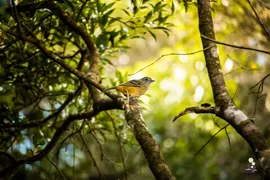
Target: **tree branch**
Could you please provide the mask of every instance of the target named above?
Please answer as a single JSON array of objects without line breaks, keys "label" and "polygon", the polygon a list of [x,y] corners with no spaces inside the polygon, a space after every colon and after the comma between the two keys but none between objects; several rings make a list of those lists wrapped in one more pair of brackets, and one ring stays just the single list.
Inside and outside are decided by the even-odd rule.
[{"label": "tree branch", "polygon": [[218,41],[212,38],[205,35],[206,34],[201,34],[202,37],[208,40],[217,44],[223,45],[234,48],[238,49],[242,49],[254,51],[262,53],[269,54],[270,56],[270,52],[268,51],[258,49],[249,47],[234,45]]},{"label": "tree branch", "polygon": [[[93,80],[88,76],[76,69],[75,69],[68,64],[66,64],[64,60],[57,56],[51,51],[46,48],[41,41],[36,38],[34,38],[27,36],[20,36],[13,32],[8,32],[12,35],[18,38],[26,41],[34,45],[38,48],[49,58],[76,76],[80,78],[94,86],[96,88],[103,92],[105,89],[102,85],[98,83]],[[105,94],[114,100],[118,101],[116,100],[120,97],[109,92],[104,92]]]},{"label": "tree branch", "polygon": [[175,180],[175,178],[171,172],[168,166],[164,160],[160,151],[157,143],[147,128],[146,124],[145,124],[139,104],[137,99],[133,98],[130,102],[130,111],[126,112],[125,116],[126,120],[130,127],[136,139],[140,145],[148,162],[150,168],[156,179],[163,180]]},{"label": "tree branch", "polygon": [[264,35],[265,33],[267,38],[270,42],[270,34],[266,27],[264,25],[257,13],[255,9],[251,3],[250,0],[247,0],[251,8],[254,13],[259,24],[264,31]]},{"label": "tree branch", "polygon": [[[242,111],[237,108],[232,99],[229,95],[224,79],[216,46],[213,47],[204,51],[205,60],[209,78],[211,83],[214,99],[216,106],[216,115],[221,118],[227,121],[230,125],[234,127],[239,134],[246,140],[252,149],[257,158],[261,163],[263,171],[264,179],[270,179],[270,150],[263,135],[259,132],[257,128],[252,122]],[[211,9],[210,0],[197,0],[198,7],[199,25],[200,32],[202,37],[201,40],[204,48],[210,46],[214,41],[216,44],[211,13]],[[270,54],[270,52],[267,53]]]},{"label": "tree branch", "polygon": [[[49,1],[45,6],[46,6],[55,14],[72,30],[76,33],[80,35],[86,44],[90,53],[90,59],[89,57],[90,62],[90,66],[88,75],[89,75],[92,80],[96,83],[98,83],[100,79],[99,74],[99,67],[98,69],[99,59],[98,52],[95,46],[95,44],[91,37],[82,27],[77,25],[77,24],[68,13],[64,12],[64,10],[53,1]],[[90,83],[91,86],[88,86],[91,96],[94,101],[94,102],[98,102],[100,98],[99,93],[97,89],[92,86],[94,85]]]},{"label": "tree branch", "polygon": [[190,113],[203,114],[209,113],[213,114],[217,114],[216,113],[215,107],[200,105],[202,106],[199,106],[189,107],[182,111],[176,116],[174,117],[173,122],[177,120],[179,118],[185,115]]},{"label": "tree branch", "polygon": [[105,180],[105,178],[98,165],[92,153],[88,147],[87,144],[84,139],[81,133],[79,133],[79,135],[84,145],[92,160],[94,164],[94,165],[96,168],[99,174],[101,180],[102,179],[103,180],[104,178]]},{"label": "tree branch", "polygon": [[218,130],[204,145],[195,153],[195,155],[199,154],[210,142],[216,135],[224,129],[225,129],[227,135],[227,133],[226,128],[230,125],[228,124]]},{"label": "tree branch", "polygon": [[3,123],[0,125],[0,129],[3,128],[17,127],[22,129],[27,128],[32,128],[44,125],[46,123],[51,119],[54,117],[55,117],[60,114],[65,107],[72,101],[74,97],[78,95],[82,89],[82,85],[77,88],[77,89],[74,93],[70,93],[63,104],[59,107],[56,111],[45,118],[41,120],[32,121],[25,123],[21,123],[11,124]]},{"label": "tree branch", "polygon": [[105,103],[106,104],[100,104],[98,109],[93,110],[89,112],[69,115],[64,121],[62,125],[57,129],[53,136],[51,140],[43,150],[42,150],[37,154],[31,157],[25,158],[18,160],[10,166],[4,169],[0,172],[0,178],[2,178],[10,176],[16,169],[25,164],[29,164],[40,160],[44,157],[53,149],[63,133],[66,131],[70,124],[76,120],[89,119],[90,119],[95,116],[100,113],[99,112],[113,109],[117,108],[121,108],[120,106],[114,103],[114,106],[109,106]]},{"label": "tree branch", "polygon": [[110,121],[111,120],[113,127],[115,136],[116,136],[119,148],[121,159],[122,163],[125,176],[125,179],[127,180],[128,178],[127,170],[124,157],[122,146],[121,141],[121,139],[117,132],[117,130],[114,120],[108,112],[105,113],[109,116]]}]

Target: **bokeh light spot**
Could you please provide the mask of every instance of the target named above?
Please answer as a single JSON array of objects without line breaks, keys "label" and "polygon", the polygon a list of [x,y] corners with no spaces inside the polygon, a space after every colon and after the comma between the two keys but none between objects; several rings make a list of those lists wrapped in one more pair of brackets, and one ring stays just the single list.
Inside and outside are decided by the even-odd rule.
[{"label": "bokeh light spot", "polygon": [[197,76],[196,75],[193,75],[190,77],[190,81],[192,86],[196,86],[198,84],[199,80]]},{"label": "bokeh light spot", "polygon": [[208,121],[204,123],[205,125],[205,129],[209,131],[213,129],[214,128],[214,124],[213,121]]},{"label": "bokeh light spot", "polygon": [[248,161],[250,163],[254,162],[253,158],[249,158]]},{"label": "bokeh light spot", "polygon": [[150,100],[150,97],[148,96],[141,96],[140,99],[146,104],[148,104]]},{"label": "bokeh light spot", "polygon": [[231,59],[227,59],[224,66],[225,66],[225,71],[228,72],[233,68],[233,61]]},{"label": "bokeh light spot", "polygon": [[229,5],[229,1],[227,0],[223,0],[221,1],[224,6],[228,6]]},{"label": "bokeh light spot", "polygon": [[204,68],[204,63],[200,61],[197,61],[195,64],[195,68],[200,71],[202,71]]},{"label": "bokeh light spot", "polygon": [[201,86],[197,86],[195,92],[194,97],[194,101],[197,102],[201,101],[204,94],[204,88]]},{"label": "bokeh light spot", "polygon": [[184,69],[177,67],[178,68],[174,68],[174,76],[179,80],[185,80],[186,78],[186,71]]},{"label": "bokeh light spot", "polygon": [[130,58],[127,54],[124,54],[120,55],[120,56],[118,60],[119,64],[122,65],[126,65],[130,62]]},{"label": "bokeh light spot", "polygon": [[165,140],[163,144],[165,148],[170,148],[174,145],[174,141],[171,139],[169,138]]}]

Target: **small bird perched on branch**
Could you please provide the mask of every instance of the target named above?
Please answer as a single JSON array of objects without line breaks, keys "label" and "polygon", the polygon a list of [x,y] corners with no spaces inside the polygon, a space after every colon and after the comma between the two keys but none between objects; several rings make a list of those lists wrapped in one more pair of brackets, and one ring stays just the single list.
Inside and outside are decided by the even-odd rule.
[{"label": "small bird perched on branch", "polygon": [[117,86],[109,88],[103,91],[106,92],[110,90],[115,89],[119,91],[128,97],[129,100],[129,97],[138,97],[142,95],[148,90],[151,83],[155,81],[150,78],[151,77],[143,77],[143,78],[135,80],[131,80],[125,83],[117,85]]}]

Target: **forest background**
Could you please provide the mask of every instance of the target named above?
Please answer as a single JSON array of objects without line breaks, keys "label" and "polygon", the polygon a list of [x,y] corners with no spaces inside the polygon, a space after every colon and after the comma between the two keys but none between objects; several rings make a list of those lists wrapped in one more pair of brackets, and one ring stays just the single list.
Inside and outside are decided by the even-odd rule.
[{"label": "forest background", "polygon": [[[98,55],[98,75],[97,82],[108,88],[129,80],[148,76],[155,80],[146,94],[139,99],[146,126],[157,142],[165,161],[176,179],[256,179],[260,177],[258,162],[248,143],[226,121],[211,114],[188,114],[173,122],[174,117],[184,109],[206,103],[215,104],[206,66],[199,26],[197,1],[148,0],[136,1],[62,0],[64,1],[10,1],[14,5],[1,4],[0,43],[0,109],[1,117],[0,134],[1,162],[0,171],[17,162],[22,162],[12,170],[12,178],[41,179],[155,179],[142,150],[128,124],[123,110],[103,111],[90,117],[72,115],[90,112],[95,106],[95,89],[63,64],[68,64],[70,68],[76,69],[91,78],[93,67],[90,51],[96,48]],[[270,105],[269,75],[270,19],[270,2],[266,0],[242,1],[211,1],[211,9],[216,40],[227,43],[227,46],[218,44],[218,54],[228,91],[236,105],[252,120],[267,141],[270,135],[269,117]],[[69,117],[75,119],[63,129],[59,130]],[[103,98],[108,96],[99,91],[99,95]],[[260,52],[245,47],[265,50]],[[25,158],[30,160],[18,161]],[[88,38],[93,41],[84,40]]]}]

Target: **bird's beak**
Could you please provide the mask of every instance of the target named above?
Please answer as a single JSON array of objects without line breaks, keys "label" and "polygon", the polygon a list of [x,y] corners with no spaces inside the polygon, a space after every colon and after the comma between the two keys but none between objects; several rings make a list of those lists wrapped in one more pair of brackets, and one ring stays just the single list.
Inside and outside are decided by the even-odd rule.
[{"label": "bird's beak", "polygon": [[151,80],[151,82],[155,82],[155,80]]}]

